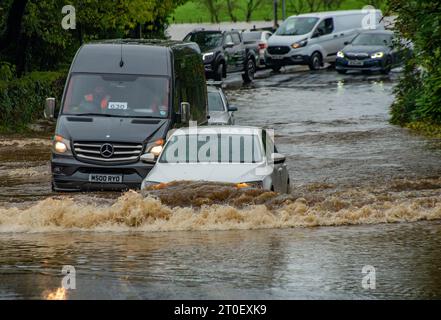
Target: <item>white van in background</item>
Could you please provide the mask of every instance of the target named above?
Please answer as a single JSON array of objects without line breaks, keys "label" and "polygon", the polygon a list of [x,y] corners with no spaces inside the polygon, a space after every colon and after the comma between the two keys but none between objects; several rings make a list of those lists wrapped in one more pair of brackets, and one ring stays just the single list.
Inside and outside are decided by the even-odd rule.
[{"label": "white van in background", "polygon": [[265,60],[266,65],[275,71],[279,71],[281,67],[288,65],[308,65],[311,70],[316,70],[323,66],[324,62],[334,62],[338,51],[342,49],[346,43],[351,41],[358,33],[364,29],[384,29],[384,25],[382,21],[382,12],[379,10],[350,10],[346,11],[324,12],[304,14],[287,18],[268,41],[268,47],[266,51]]}]

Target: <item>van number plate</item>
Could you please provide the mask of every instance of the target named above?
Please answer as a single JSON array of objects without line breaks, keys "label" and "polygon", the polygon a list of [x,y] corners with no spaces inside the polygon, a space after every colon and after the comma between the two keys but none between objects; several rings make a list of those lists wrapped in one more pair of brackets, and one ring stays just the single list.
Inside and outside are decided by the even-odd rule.
[{"label": "van number plate", "polygon": [[90,174],[89,177],[89,182],[96,183],[122,183],[122,175],[114,175],[94,174]]},{"label": "van number plate", "polygon": [[272,55],[271,58],[275,60],[280,60],[284,59],[284,56],[282,55]]}]

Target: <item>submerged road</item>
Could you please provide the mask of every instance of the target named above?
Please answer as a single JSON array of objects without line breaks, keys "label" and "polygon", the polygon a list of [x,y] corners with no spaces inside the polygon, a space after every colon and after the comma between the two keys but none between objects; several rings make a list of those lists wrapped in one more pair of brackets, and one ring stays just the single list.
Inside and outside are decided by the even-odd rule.
[{"label": "submerged road", "polygon": [[[48,135],[37,137],[9,136],[0,138],[0,298],[51,298],[58,292],[57,297],[71,299],[120,298],[208,299],[301,298],[342,299],[373,298],[441,298],[441,141],[416,135],[409,131],[389,124],[389,107],[393,100],[393,89],[400,74],[396,70],[388,76],[355,74],[339,75],[331,70],[311,72],[303,68],[290,68],[279,74],[261,71],[252,85],[243,86],[238,76],[229,77],[225,83],[229,101],[239,107],[236,117],[236,124],[261,126],[274,129],[279,151],[286,154],[293,188],[289,198],[263,193],[258,198],[240,194],[231,196],[231,190],[217,190],[216,201],[209,195],[215,191],[207,187],[203,196],[187,186],[149,196],[131,193],[57,194],[51,194],[48,162],[50,147]],[[76,290],[57,292],[62,280],[62,265],[73,265],[76,270]],[[362,268],[375,268],[376,288],[364,288]],[[208,204],[200,209],[200,203]]]}]

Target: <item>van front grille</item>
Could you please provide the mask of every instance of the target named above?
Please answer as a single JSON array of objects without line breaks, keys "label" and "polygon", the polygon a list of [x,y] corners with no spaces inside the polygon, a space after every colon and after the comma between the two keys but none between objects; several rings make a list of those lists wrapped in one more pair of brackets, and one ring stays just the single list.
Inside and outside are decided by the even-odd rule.
[{"label": "van front grille", "polygon": [[267,48],[269,54],[280,55],[286,54],[290,51],[290,47],[286,46],[271,46]]},{"label": "van front grille", "polygon": [[138,160],[142,152],[143,148],[142,144],[114,142],[73,142],[73,150],[77,158],[81,160],[109,163],[134,162]]}]

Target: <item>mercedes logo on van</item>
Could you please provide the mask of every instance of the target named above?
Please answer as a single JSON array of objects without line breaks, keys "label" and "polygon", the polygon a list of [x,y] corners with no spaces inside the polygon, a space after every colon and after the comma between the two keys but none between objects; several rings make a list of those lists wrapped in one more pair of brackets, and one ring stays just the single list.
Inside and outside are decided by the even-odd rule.
[{"label": "mercedes logo on van", "polygon": [[112,144],[106,143],[101,146],[100,151],[101,155],[105,158],[109,158],[113,156],[114,152],[114,149]]}]

